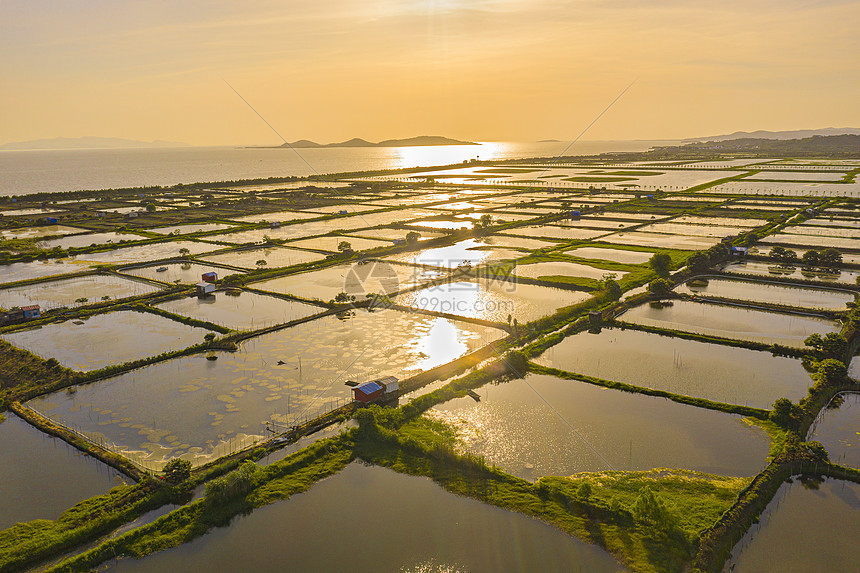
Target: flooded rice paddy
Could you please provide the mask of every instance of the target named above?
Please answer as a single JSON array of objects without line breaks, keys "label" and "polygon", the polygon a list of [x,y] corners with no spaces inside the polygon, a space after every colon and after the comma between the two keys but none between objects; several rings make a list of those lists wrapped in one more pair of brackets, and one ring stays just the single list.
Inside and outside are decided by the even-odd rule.
[{"label": "flooded rice paddy", "polygon": [[447,422],[456,429],[466,451],[482,456],[505,471],[530,480],[549,475],[569,475],[580,472],[615,470],[643,470],[662,467],[688,469],[724,475],[749,476],[761,471],[769,448],[769,439],[763,431],[750,425],[737,416],[676,403],[666,399],[605,389],[582,382],[529,373],[526,378],[498,384],[488,384],[477,390],[481,399],[479,403],[467,396],[437,406],[427,415]]},{"label": "flooded rice paddy", "polygon": [[34,399],[28,404],[51,418],[82,429],[100,439],[114,444],[123,454],[144,463],[162,464],[167,458],[180,456],[196,463],[206,462],[248,445],[264,434],[264,422],[272,418],[287,424],[303,418],[312,418],[353,398],[347,380],[362,382],[390,374],[402,379],[456,359],[505,335],[501,330],[447,319],[394,311],[369,312],[357,310],[343,317],[328,316],[247,340],[236,353],[220,352],[216,361],[207,360],[202,354],[177,358],[80,387],[73,395],[62,391]]},{"label": "flooded rice paddy", "polygon": [[777,398],[786,397],[795,401],[804,396],[813,382],[799,360],[773,356],[768,352],[758,351],[663,336],[639,331],[603,328],[599,334],[582,333],[567,337],[534,361],[540,364],[590,376],[727,403],[769,409]]},{"label": "flooded rice paddy", "polygon": [[[620,564],[604,550],[584,542],[538,520],[450,493],[427,478],[407,476],[387,469],[354,462],[339,473],[314,485],[310,490],[254,511],[250,516],[235,519],[229,528],[219,528],[189,543],[139,560],[121,560],[110,568],[116,572],[202,570],[251,570],[263,573],[283,571],[285,562],[295,571],[407,572],[554,571],[583,571],[607,573],[623,570]],[[381,534],[379,516],[385,516]]]},{"label": "flooded rice paddy", "polygon": [[848,302],[854,302],[853,292],[830,290],[820,288],[799,286],[788,286],[781,284],[717,278],[709,278],[707,286],[691,286],[688,282],[678,286],[675,290],[679,293],[732,299],[785,305],[798,307],[842,310]]},{"label": "flooded rice paddy", "polygon": [[179,350],[202,342],[208,330],[190,326],[153,314],[130,311],[116,311],[79,320],[71,320],[4,334],[0,337],[16,347],[22,348],[44,358],[56,358],[60,364],[74,370],[89,371],[161,354],[168,351]]},{"label": "flooded rice paddy", "polygon": [[657,307],[646,304],[630,309],[618,318],[621,321],[713,336],[773,344],[779,344],[796,347],[804,347],[803,341],[810,335],[815,333],[823,335],[830,332],[839,332],[841,328],[837,321],[821,317],[769,312],[737,306],[718,305],[688,301],[675,300],[668,306]]}]

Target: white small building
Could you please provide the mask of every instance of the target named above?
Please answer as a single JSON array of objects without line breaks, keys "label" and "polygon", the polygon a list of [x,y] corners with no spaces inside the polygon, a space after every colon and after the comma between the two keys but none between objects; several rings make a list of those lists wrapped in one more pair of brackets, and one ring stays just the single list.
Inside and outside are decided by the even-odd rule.
[{"label": "white small building", "polygon": [[209,295],[215,292],[217,288],[217,285],[211,283],[205,282],[201,282],[196,284],[196,295],[199,297],[204,297]]},{"label": "white small building", "polygon": [[399,383],[398,378],[393,376],[389,376],[372,381],[378,384],[383,387],[383,394],[388,394],[397,391],[399,388]]}]

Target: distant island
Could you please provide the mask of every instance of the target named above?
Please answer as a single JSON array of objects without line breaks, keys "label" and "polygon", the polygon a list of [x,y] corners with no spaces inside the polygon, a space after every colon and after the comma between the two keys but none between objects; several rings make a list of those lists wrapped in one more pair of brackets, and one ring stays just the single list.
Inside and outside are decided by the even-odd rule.
[{"label": "distant island", "polygon": [[7,143],[0,146],[0,150],[54,150],[77,149],[104,149],[139,148],[187,147],[189,145],[184,143],[157,140],[149,142],[119,138],[95,137],[86,137],[70,138],[62,137]]},{"label": "distant island", "polygon": [[277,147],[308,148],[345,148],[354,147],[358,148],[373,147],[398,147],[421,146],[469,145],[481,145],[478,143],[467,141],[462,141],[440,136],[418,136],[416,137],[401,139],[390,139],[375,143],[359,138],[354,138],[346,141],[335,143],[321,144],[308,140],[300,140],[290,143],[286,143]]}]

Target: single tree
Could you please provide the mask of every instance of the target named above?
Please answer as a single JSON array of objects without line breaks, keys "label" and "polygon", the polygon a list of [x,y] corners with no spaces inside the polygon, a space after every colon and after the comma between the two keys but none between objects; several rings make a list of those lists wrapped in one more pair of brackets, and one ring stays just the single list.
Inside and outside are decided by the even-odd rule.
[{"label": "single tree", "polygon": [[650,281],[648,285],[648,292],[658,297],[662,297],[665,296],[671,292],[672,285],[668,280],[661,278]]},{"label": "single tree", "polygon": [[809,250],[804,253],[801,259],[804,265],[813,267],[818,265],[820,261],[818,252],[814,250]]},{"label": "single tree", "polygon": [[255,264],[258,269],[262,269],[263,268],[267,265],[267,261],[263,259],[262,259],[255,261]]},{"label": "single tree", "polygon": [[406,242],[410,244],[414,244],[415,243],[420,239],[421,235],[419,232],[415,231],[411,231],[407,233],[406,238]]},{"label": "single tree", "polygon": [[648,262],[650,266],[660,277],[664,278],[668,277],[670,269],[671,258],[668,254],[662,253],[655,253]]},{"label": "single tree", "polygon": [[818,371],[819,382],[828,384],[839,383],[843,381],[847,375],[847,369],[844,363],[843,363],[838,360],[828,358],[819,362]]},{"label": "single tree", "polygon": [[165,481],[174,484],[179,483],[189,478],[192,465],[190,461],[177,458],[174,458],[167,462],[164,467]]},{"label": "single tree", "polygon": [[837,267],[842,263],[842,254],[834,248],[827,248],[819,253],[819,264],[824,267],[830,268]]},{"label": "single tree", "polygon": [[351,243],[347,241],[340,241],[337,246],[338,251],[343,252],[341,253],[351,252],[352,250]]}]

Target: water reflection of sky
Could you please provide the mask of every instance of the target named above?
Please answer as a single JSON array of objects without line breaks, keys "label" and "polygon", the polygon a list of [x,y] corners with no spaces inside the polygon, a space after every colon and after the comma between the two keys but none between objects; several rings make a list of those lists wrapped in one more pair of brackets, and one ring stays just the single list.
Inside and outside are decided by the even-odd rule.
[{"label": "water reflection of sky", "polygon": [[390,374],[402,379],[447,362],[505,335],[501,330],[440,318],[393,311],[368,312],[360,310],[343,318],[329,316],[245,341],[237,353],[219,353],[216,362],[199,355],[174,359],[79,388],[74,394],[59,392],[30,401],[32,406],[55,419],[81,428],[115,444],[133,458],[158,462],[180,455],[199,463],[225,454],[261,436],[264,421],[273,418],[289,423],[307,415],[312,417],[353,397],[346,380],[365,381]]},{"label": "water reflection of sky", "polygon": [[518,476],[533,480],[546,475],[570,475],[576,472],[609,470],[607,462],[619,470],[646,470],[659,467],[682,468],[724,475],[753,475],[761,469],[769,447],[768,437],[763,431],[745,424],[739,416],[701,409],[658,398],[605,389],[575,381],[530,374],[526,379],[486,385],[477,390],[481,402],[465,397],[437,406],[428,414],[454,425],[466,451],[487,457],[489,461]]},{"label": "water reflection of sky", "polygon": [[395,302],[420,309],[505,323],[509,314],[522,324],[553,313],[562,307],[571,305],[587,299],[590,295],[584,292],[517,283],[503,280],[484,279],[475,282],[459,281],[437,285],[398,296]]}]

